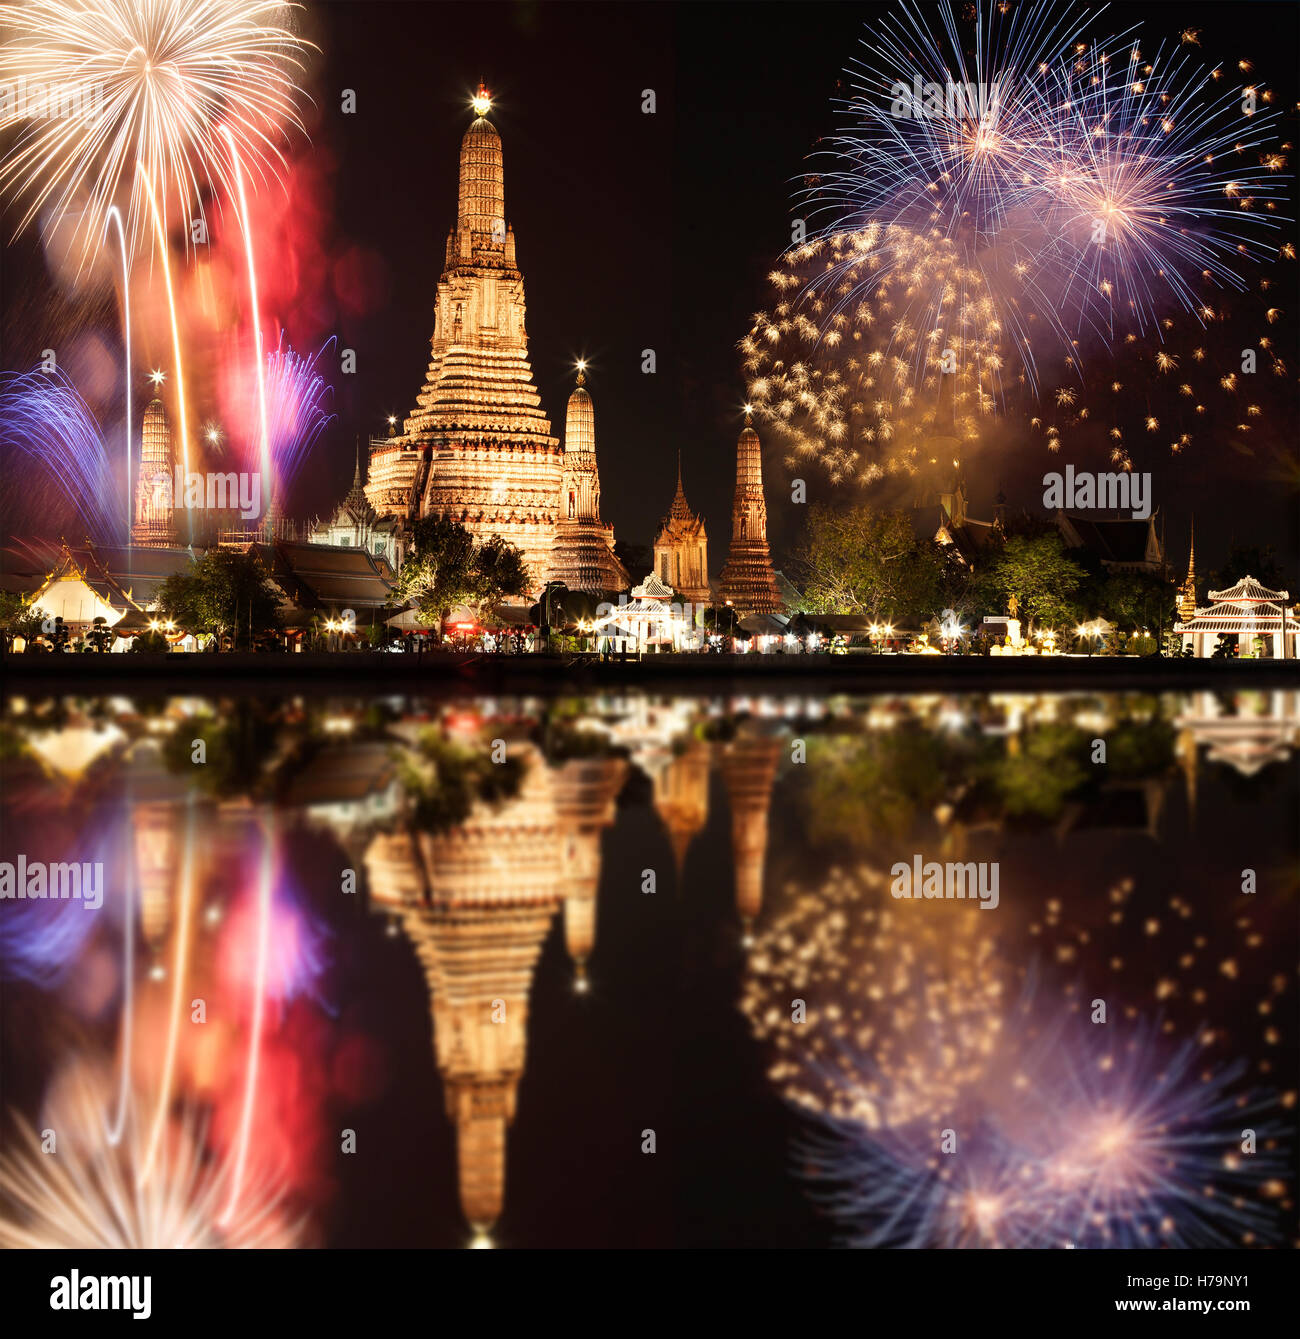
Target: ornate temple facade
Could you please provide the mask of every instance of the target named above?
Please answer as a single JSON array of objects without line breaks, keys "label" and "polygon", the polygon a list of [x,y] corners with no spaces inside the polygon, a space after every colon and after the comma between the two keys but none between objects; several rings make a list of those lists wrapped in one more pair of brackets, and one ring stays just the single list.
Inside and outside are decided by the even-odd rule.
[{"label": "ornate temple facade", "polygon": [[381,516],[368,499],[361,477],[360,453],[358,449],[351,489],[330,518],[316,520],[308,531],[307,538],[310,543],[330,546],[359,548],[382,558],[395,570],[400,566],[403,546],[399,520],[393,516]]},{"label": "ornate temple facade", "polygon": [[598,593],[623,591],[630,584],[630,578],[613,551],[613,527],[599,519],[600,487],[596,453],[594,405],[585,385],[585,374],[580,368],[575,388],[567,404],[561,483],[561,507],[551,551],[548,579],[563,581],[569,589]]},{"label": "ornate temple facade", "polygon": [[687,502],[682,482],[680,453],[679,452],[676,493],[667,516],[662,519],[653,546],[654,570],[661,581],[691,603],[706,605],[710,602],[707,549],[707,536],[703,518],[695,515]]},{"label": "ornate temple facade", "polygon": [[[398,433],[373,446],[366,496],[379,515],[405,519],[434,514],[460,523],[481,540],[497,534],[522,551],[537,590],[549,579],[557,556],[583,589],[604,589],[621,571],[612,559],[612,534],[599,521],[593,426],[590,448],[567,461],[540,403],[528,354],[524,281],[517,264],[514,233],[505,220],[503,154],[499,132],[486,117],[491,102],[482,86],[473,104],[477,114],[461,144],[457,220],[446,241],[444,270],[438,285],[429,367],[415,406]],[[574,515],[569,516],[566,478],[574,484]],[[564,536],[556,535],[560,519],[576,522]]]},{"label": "ornate temple facade", "polygon": [[133,545],[143,547],[170,547],[174,542],[173,456],[170,428],[162,401],[155,397],[146,408],[143,418],[140,459],[137,480],[131,539]]},{"label": "ornate temple facade", "polygon": [[762,474],[761,442],[747,415],[746,425],[738,438],[736,483],[733,504],[732,532],[728,558],[720,578],[720,597],[743,614],[776,612],[784,606],[776,580],[767,539],[767,517]]}]

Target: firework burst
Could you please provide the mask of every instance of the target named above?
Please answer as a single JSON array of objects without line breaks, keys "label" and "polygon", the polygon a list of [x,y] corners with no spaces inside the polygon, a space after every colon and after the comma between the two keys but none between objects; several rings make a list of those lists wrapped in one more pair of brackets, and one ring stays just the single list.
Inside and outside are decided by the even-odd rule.
[{"label": "firework burst", "polygon": [[0,132],[14,137],[0,170],[0,185],[12,189],[23,203],[19,232],[41,217],[46,231],[67,224],[66,247],[83,267],[99,246],[108,209],[117,202],[123,209],[133,250],[142,245],[150,226],[142,180],[155,188],[167,227],[202,216],[205,198],[216,192],[228,198],[234,188],[236,155],[259,180],[276,179],[284,165],[285,130],[299,129],[296,80],[307,45],[285,26],[294,6],[261,0],[29,0],[21,5],[0,5],[0,83],[32,94],[7,100],[0,115]]}]

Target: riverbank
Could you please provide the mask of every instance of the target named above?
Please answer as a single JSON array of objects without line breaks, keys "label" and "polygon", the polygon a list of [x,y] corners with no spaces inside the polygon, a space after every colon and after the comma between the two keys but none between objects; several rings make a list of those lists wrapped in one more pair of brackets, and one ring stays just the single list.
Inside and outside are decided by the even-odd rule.
[{"label": "riverbank", "polygon": [[258,688],[283,692],[348,691],[512,692],[607,691],[631,687],[713,692],[778,691],[853,692],[929,691],[1168,690],[1271,688],[1300,688],[1300,662],[1106,657],[1028,657],[761,655],[714,656],[662,655],[624,662],[544,655],[499,656],[464,653],[399,654],[350,652],[293,654],[13,655],[0,658],[0,679],[8,692],[118,692],[137,686],[180,692],[217,692]]}]

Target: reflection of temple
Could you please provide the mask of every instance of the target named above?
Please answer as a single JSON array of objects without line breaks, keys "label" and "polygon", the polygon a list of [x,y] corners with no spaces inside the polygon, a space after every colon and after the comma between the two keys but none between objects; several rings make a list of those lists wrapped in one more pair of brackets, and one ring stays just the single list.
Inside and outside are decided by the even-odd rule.
[{"label": "reflection of temple", "polygon": [[172,900],[176,889],[180,856],[179,809],[172,803],[144,803],[134,805],[130,812],[134,843],[134,860],[142,929],[148,943],[156,950],[162,945],[170,924]]},{"label": "reflection of temple", "polygon": [[764,868],[767,850],[769,817],[772,789],[782,748],[781,739],[740,735],[722,749],[720,767],[730,806],[737,911],[747,932],[752,926],[762,909]]},{"label": "reflection of temple", "polygon": [[[476,800],[467,819],[448,833],[418,834],[405,831],[375,836],[365,856],[371,898],[396,913],[421,962],[429,988],[436,1060],[444,1085],[447,1115],[455,1127],[462,1212],[477,1233],[485,1234],[499,1218],[504,1204],[506,1130],[514,1117],[517,1085],[524,1071],[529,997],[535,965],[566,889],[552,777],[532,744],[512,743],[511,751],[527,766],[517,796],[497,806]],[[602,812],[581,779],[571,783],[566,797],[575,810]]]},{"label": "reflection of temple", "polygon": [[562,897],[554,798],[548,774],[532,746],[514,745],[525,752],[527,767],[518,796],[496,808],[477,801],[466,821],[447,834],[377,836],[366,856],[371,893],[376,902],[400,912],[402,927],[416,949],[429,985],[437,1066],[444,1082],[447,1115],[455,1126],[462,1210],[475,1231],[486,1233],[501,1215],[504,1197],[506,1129],[514,1117],[516,1090],[525,1065],[528,1000],[536,961]]},{"label": "reflection of temple", "polygon": [[1188,706],[1173,722],[1180,730],[1178,753],[1187,783],[1189,807],[1194,810],[1196,796],[1199,746],[1207,745],[1206,762],[1229,764],[1240,775],[1250,778],[1272,763],[1285,761],[1300,740],[1300,695],[1278,691],[1257,695],[1243,695],[1239,707],[1258,703],[1262,711],[1239,710],[1235,715],[1225,711],[1218,695],[1205,689],[1191,696]]},{"label": "reflection of temple", "polygon": [[603,830],[614,823],[616,799],[626,777],[627,763],[619,757],[595,757],[566,760],[553,775],[556,814],[559,822],[563,881],[565,886],[564,917],[566,948],[575,965],[580,989],[585,983],[586,964],[595,945],[597,897],[601,870],[601,837]]},{"label": "reflection of temple", "polygon": [[704,827],[708,815],[709,759],[707,747],[693,740],[684,751],[674,754],[666,765],[656,770],[653,776],[653,805],[668,834],[673,853],[678,889],[682,889],[686,855],[693,837]]}]

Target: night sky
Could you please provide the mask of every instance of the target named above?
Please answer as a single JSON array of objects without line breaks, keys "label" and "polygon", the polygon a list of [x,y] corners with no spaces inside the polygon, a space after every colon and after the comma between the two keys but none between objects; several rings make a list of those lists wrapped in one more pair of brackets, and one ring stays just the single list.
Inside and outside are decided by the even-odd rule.
[{"label": "night sky", "polygon": [[[424,377],[446,234],[455,217],[458,144],[470,120],[467,100],[481,77],[490,86],[505,153],[506,207],[526,284],[531,360],[553,431],[560,436],[576,356],[586,356],[596,412],[603,515],[622,539],[647,545],[671,500],[679,448],[690,502],[707,517],[714,574],[724,563],[744,381],[736,346],[767,297],[766,275],[789,240],[792,197],[819,138],[835,130],[840,76],[882,5],[440,4],[335,3],[311,7],[305,29],[323,49],[308,77],[310,146],[301,147],[289,187],[312,245],[282,260],[300,295],[267,313],[303,349],[335,334],[358,354],[357,375],[334,377],[338,415],[299,482],[289,508],[300,517],[329,510],[348,487],[356,436],[383,433],[387,415],[407,416]],[[1148,459],[1174,563],[1185,562],[1187,518],[1195,511],[1199,562],[1207,571],[1224,558],[1230,538],[1275,544],[1289,574],[1300,564],[1294,431],[1265,461],[1208,443],[1179,460]],[[1148,35],[1199,25],[1205,58],[1254,58],[1259,76],[1293,100],[1297,50],[1293,5],[1249,4],[1209,7],[1112,6],[1100,23],[1110,33],[1146,16]],[[38,251],[25,240],[6,255],[3,366],[28,367],[47,337],[32,322],[56,319]],[[971,513],[985,517],[1000,486],[1014,505],[1038,503],[1043,471],[1067,463],[1029,442],[1001,447],[998,461],[971,472]],[[767,451],[770,529],[779,566],[805,512],[791,503],[779,452]],[[809,501],[846,496],[809,472]],[[357,91],[356,115],[339,112],[343,88]],[[656,350],[657,374],[641,373],[642,349]],[[1284,329],[1294,346],[1294,290],[1280,300],[1293,313]],[[655,91],[657,114],[641,112],[644,89]],[[1295,285],[1294,263],[1278,278]],[[1295,409],[1294,378],[1283,393]]]}]

